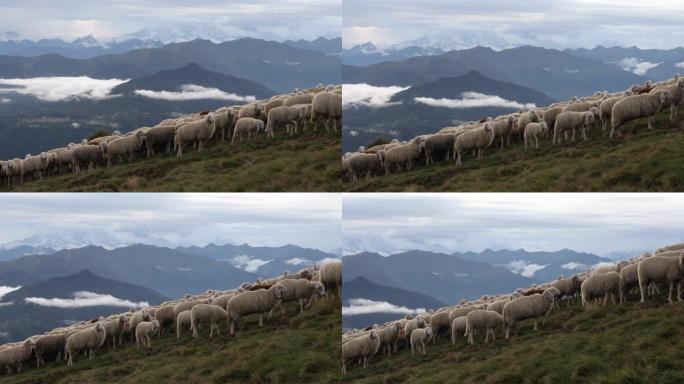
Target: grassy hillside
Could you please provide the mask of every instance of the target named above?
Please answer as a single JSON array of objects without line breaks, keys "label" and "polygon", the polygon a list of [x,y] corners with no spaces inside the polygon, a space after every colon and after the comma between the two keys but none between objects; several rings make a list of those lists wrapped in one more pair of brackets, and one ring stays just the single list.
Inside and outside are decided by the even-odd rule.
[{"label": "grassy hillside", "polygon": [[152,349],[136,351],[135,343],[127,343],[115,350],[103,348],[91,362],[80,356],[74,361],[74,366],[67,368],[64,363],[49,363],[48,367],[32,368],[19,375],[0,376],[0,384],[11,383],[33,384],[46,383],[52,384],[69,383],[291,383],[335,383],[340,381],[340,366],[339,362],[341,313],[339,300],[331,300],[325,303],[317,302],[301,316],[294,305],[286,305],[288,316],[282,319],[275,315],[271,321],[265,321],[264,328],[259,328],[257,316],[247,317],[240,326],[245,330],[232,337],[227,334],[225,324],[221,326],[221,336],[208,340],[208,327],[203,327],[200,339],[193,339],[189,332],[177,340],[175,334],[152,339]]},{"label": "grassy hillside", "polygon": [[321,131],[315,132],[310,130],[291,138],[281,129],[274,139],[267,140],[262,132],[256,140],[233,144],[213,142],[204,153],[188,150],[182,158],[176,158],[174,153],[138,159],[131,163],[113,165],[109,169],[102,167],[75,175],[51,176],[39,181],[30,181],[18,186],[8,187],[2,184],[0,191],[167,191],[171,192],[214,191],[339,191],[342,187],[339,175],[341,137],[339,133]]},{"label": "grassy hillside", "polygon": [[[521,143],[503,149],[494,145],[488,149],[484,159],[480,161],[469,155],[463,160],[463,167],[456,166],[455,162],[446,163],[442,162],[427,167],[421,166],[410,171],[396,172],[388,177],[382,176],[353,184],[346,184],[345,188],[351,191],[563,191],[684,191],[684,169],[681,160],[684,155],[684,121],[669,122],[666,113],[660,113],[654,131],[647,130],[645,118],[624,127],[622,137],[609,139],[607,133],[596,130],[590,131],[588,143],[579,141],[553,146],[549,139],[540,142],[540,150],[526,151]],[[680,120],[684,115],[684,110],[680,110]]]},{"label": "grassy hillside", "polygon": [[533,332],[531,320],[518,325],[518,334],[507,341],[503,339],[502,330],[497,328],[497,341],[484,344],[484,332],[479,332],[475,346],[468,346],[464,338],[459,338],[456,344],[443,340],[427,347],[427,356],[411,357],[410,351],[402,350],[388,358],[384,356],[374,356],[368,368],[362,369],[354,363],[343,382],[364,383],[483,383],[674,383],[684,382],[684,303],[666,304],[661,297],[658,302],[640,304],[630,303],[585,311],[577,305],[552,312],[538,332]]}]

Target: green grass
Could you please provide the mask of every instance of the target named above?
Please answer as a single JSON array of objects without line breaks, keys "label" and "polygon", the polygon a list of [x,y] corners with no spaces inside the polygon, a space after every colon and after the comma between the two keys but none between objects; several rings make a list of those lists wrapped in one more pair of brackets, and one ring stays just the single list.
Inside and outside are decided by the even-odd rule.
[{"label": "green grass", "polygon": [[136,350],[135,343],[128,342],[121,348],[103,347],[91,362],[81,356],[76,357],[73,367],[66,367],[64,362],[52,362],[46,367],[37,368],[33,365],[21,374],[9,376],[0,375],[0,384],[11,383],[31,384],[90,383],[220,383],[336,383],[340,381],[340,365],[339,358],[341,326],[341,309],[339,299],[330,299],[326,302],[316,302],[300,316],[297,305],[286,305],[287,315],[284,319],[275,315],[259,329],[257,316],[250,316],[240,325],[243,330],[232,337],[228,335],[225,323],[221,325],[221,335],[210,340],[208,327],[203,327],[200,339],[194,339],[188,332],[177,341],[175,334],[152,339],[152,348],[148,350]]},{"label": "green grass", "polygon": [[684,383],[684,303],[666,304],[661,296],[657,301],[642,304],[631,303],[603,307],[586,311],[577,305],[567,308],[564,302],[560,309],[552,312],[537,332],[533,332],[531,320],[518,324],[517,333],[508,341],[504,340],[501,328],[497,328],[497,341],[484,344],[484,332],[478,332],[475,346],[468,346],[464,338],[459,338],[455,345],[444,339],[428,346],[426,356],[411,357],[410,352],[405,349],[389,357],[377,355],[372,358],[368,368],[364,369],[355,364],[349,369],[344,381],[351,383],[398,383],[403,382],[436,384],[441,383],[670,383]]},{"label": "green grass", "polygon": [[343,188],[339,173],[341,138],[340,133],[308,131],[291,138],[284,132],[277,132],[275,139],[267,140],[262,133],[256,140],[233,144],[212,142],[203,154],[189,148],[180,159],[173,154],[164,154],[135,160],[131,163],[117,164],[109,168],[102,167],[75,175],[51,176],[39,181],[27,181],[23,185],[8,187],[2,183],[0,191],[166,191],[170,192],[213,191],[223,192],[260,191],[339,191]]},{"label": "green grass", "polygon": [[[350,191],[564,191],[684,191],[684,167],[681,162],[684,155],[684,121],[668,122],[667,113],[659,113],[655,131],[648,131],[644,119],[628,124],[623,130],[624,136],[608,139],[608,133],[599,129],[590,132],[588,142],[577,141],[553,146],[549,138],[541,142],[539,150],[526,151],[521,143],[502,149],[495,145],[487,149],[484,160],[478,160],[470,155],[464,158],[463,165],[459,167],[453,162],[440,162],[426,168],[421,158],[421,166],[409,171],[395,172],[388,177],[378,176],[353,184],[346,183],[345,188]],[[684,110],[680,110],[679,117],[684,116]]]}]

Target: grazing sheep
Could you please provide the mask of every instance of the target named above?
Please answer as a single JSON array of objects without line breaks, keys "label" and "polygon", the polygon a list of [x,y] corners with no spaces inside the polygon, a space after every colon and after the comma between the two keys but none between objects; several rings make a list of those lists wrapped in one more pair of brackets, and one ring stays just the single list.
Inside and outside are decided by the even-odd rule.
[{"label": "grazing sheep", "polygon": [[177,340],[181,337],[182,330],[185,329],[190,330],[191,326],[191,311],[190,309],[179,312],[176,318],[176,330]]},{"label": "grazing sheep", "polygon": [[38,179],[42,179],[42,175],[48,168],[50,163],[48,155],[46,152],[42,152],[40,155],[36,156],[26,155],[25,159],[22,160],[21,173],[21,179],[23,180],[27,175],[31,175],[35,173],[38,177]]},{"label": "grazing sheep", "polygon": [[155,315],[154,314],[155,319],[159,321],[160,325],[160,332],[174,324],[176,317],[174,310],[174,305],[163,305],[157,309]]},{"label": "grazing sheep", "polygon": [[216,129],[221,132],[221,141],[224,142],[226,135],[231,138],[231,131],[234,127],[234,123],[237,122],[235,118],[237,114],[237,110],[230,108],[223,109],[219,109],[215,114],[216,124]]},{"label": "grazing sheep", "polygon": [[342,260],[333,260],[325,262],[320,265],[319,276],[319,281],[324,284],[327,290],[334,290],[337,292],[338,298],[341,294],[342,280]]},{"label": "grazing sheep", "polygon": [[65,345],[65,358],[67,358],[67,366],[73,365],[73,359],[76,353],[87,350],[89,356],[90,361],[95,355],[96,350],[100,348],[104,344],[106,337],[106,332],[102,323],[98,322],[95,326],[74,333],[67,338]]},{"label": "grazing sheep", "polygon": [[385,168],[385,174],[387,177],[390,173],[390,169],[395,166],[400,170],[402,165],[406,165],[406,169],[408,170],[412,168],[413,162],[419,158],[424,146],[424,140],[421,138],[414,138],[411,142],[394,147],[386,151],[382,150],[378,152],[382,166]]},{"label": "grazing sheep", "polygon": [[[282,298],[283,302],[299,301],[300,313],[303,313],[304,305],[304,300],[310,300],[317,296],[321,297],[325,296],[325,286],[320,281],[310,281],[306,279],[283,279],[279,284],[283,285],[286,289]],[[284,311],[284,306],[280,309]]]},{"label": "grazing sheep", "polygon": [[[570,278],[563,278],[559,276],[558,280],[554,281],[552,284],[552,286],[559,290],[561,294],[560,298],[564,297],[569,298],[575,295],[579,292],[581,284],[580,280],[578,276],[573,276]],[[569,306],[570,302],[568,299],[567,305]]]},{"label": "grazing sheep", "polygon": [[[258,119],[249,117],[245,117],[238,120],[235,124],[231,144],[234,143],[236,138],[239,138],[241,143],[244,134],[247,134],[248,141],[252,136],[256,137],[259,131],[264,129],[264,122]],[[273,132],[267,132],[267,136],[272,133]]]},{"label": "grazing sheep", "polygon": [[135,329],[136,347],[138,350],[141,343],[148,348],[151,348],[151,336],[157,334],[160,329],[160,324],[156,319],[151,321],[144,321],[139,323]]},{"label": "grazing sheep", "polygon": [[462,162],[463,153],[472,149],[477,149],[477,158],[482,159],[486,148],[492,144],[495,136],[490,122],[486,122],[481,128],[471,130],[463,133],[456,138],[454,144],[454,150],[457,155],[457,164],[461,166]]},{"label": "grazing sheep", "polygon": [[439,134],[431,135],[424,141],[424,148],[426,160],[426,166],[434,162],[433,156],[438,153],[444,153],[444,161],[449,161],[452,157],[453,146],[455,139],[455,135],[447,133],[445,134]]},{"label": "grazing sheep", "polygon": [[419,315],[412,319],[409,319],[404,322],[404,328],[403,333],[399,335],[399,336],[395,341],[394,346],[394,350],[396,353],[398,346],[398,341],[406,341],[408,346],[410,342],[410,338],[411,334],[414,330],[419,329],[425,328],[427,324],[423,316]]},{"label": "grazing sheep", "polygon": [[353,360],[363,359],[363,368],[367,367],[369,358],[377,353],[381,344],[379,336],[376,330],[370,330],[367,334],[361,337],[353,339],[342,344],[342,373],[344,376],[347,372],[346,365],[349,360],[355,361]]},{"label": "grazing sheep", "polygon": [[569,131],[572,131],[572,136],[571,140],[574,141],[576,129],[580,129],[584,140],[587,141],[586,131],[594,123],[594,114],[588,111],[584,112],[565,111],[559,114],[556,119],[552,144],[562,143],[561,133]]},{"label": "grazing sheep", "polygon": [[539,148],[539,136],[546,136],[548,129],[546,124],[543,120],[541,123],[530,123],[525,127],[524,134],[524,139],[525,149],[528,149],[528,141],[531,147],[533,144],[536,150]]},{"label": "grazing sheep", "polygon": [[102,161],[102,152],[99,146],[95,145],[80,145],[74,148],[72,156],[72,167],[75,173],[77,174],[81,172],[81,169],[85,164],[87,169],[94,168],[98,163]]},{"label": "grazing sheep", "polygon": [[495,340],[495,333],[494,329],[495,327],[503,324],[503,316],[495,311],[481,310],[474,310],[466,315],[466,331],[469,343],[475,345],[475,330],[480,329],[486,329],[486,335],[485,342],[487,344],[490,333],[492,334],[493,340]]},{"label": "grazing sheep", "polygon": [[102,151],[103,158],[107,159],[107,167],[110,167],[113,157],[117,157],[121,162],[121,157],[128,154],[129,161],[132,161],[134,154],[139,151],[143,144],[143,134],[141,130],[132,135],[121,137],[107,143],[100,143],[100,147]]},{"label": "grazing sheep", "polygon": [[582,305],[586,308],[590,308],[590,299],[600,298],[604,298],[603,304],[605,307],[609,295],[612,299],[613,303],[615,303],[615,296],[619,291],[619,286],[620,274],[614,271],[605,273],[597,274],[593,274],[586,279],[581,285],[580,291],[581,289]]},{"label": "grazing sheep", "polygon": [[212,299],[211,304],[213,305],[217,305],[225,309],[227,308],[228,301],[238,293],[234,290],[233,292],[227,293],[217,296],[216,297]]},{"label": "grazing sheep", "polygon": [[504,305],[510,300],[507,298],[505,299],[497,300],[487,305],[486,310],[491,311],[498,312],[496,313],[502,314]]},{"label": "grazing sheep", "polygon": [[619,285],[620,303],[625,303],[627,294],[629,290],[638,287],[639,283],[638,272],[638,263],[634,263],[625,266],[620,270],[619,275]]},{"label": "grazing sheep", "polygon": [[625,96],[620,96],[612,97],[605,99],[600,103],[599,108],[599,118],[601,122],[602,126],[602,130],[605,131],[609,122],[611,121],[612,113],[612,109],[615,104]]},{"label": "grazing sheep", "polygon": [[228,320],[228,314],[226,310],[218,305],[206,304],[200,304],[195,306],[191,310],[191,328],[194,338],[200,337],[199,336],[198,330],[201,323],[210,324],[210,333],[209,337],[212,338],[215,334],[218,336],[220,332],[218,323],[222,320]]},{"label": "grazing sheep", "polygon": [[509,115],[501,118],[498,118],[491,122],[492,127],[494,131],[495,137],[499,137],[501,144],[501,149],[503,149],[505,142],[510,143],[508,140],[510,136],[511,131],[517,122],[517,121],[513,115]]},{"label": "grazing sheep", "polygon": [[227,317],[230,324],[230,332],[232,336],[235,332],[235,325],[239,320],[241,316],[258,313],[260,317],[259,322],[259,326],[263,326],[263,314],[267,312],[270,314],[275,306],[282,306],[282,299],[286,292],[286,288],[280,283],[274,285],[270,288],[244,292],[230,299],[227,306]]},{"label": "grazing sheep", "polygon": [[387,355],[390,356],[391,354],[392,344],[395,342],[399,335],[403,330],[404,324],[401,322],[394,322],[382,327],[374,327],[378,334],[380,339],[381,344],[386,351]]},{"label": "grazing sheep", "polygon": [[670,111],[669,117],[670,121],[674,120],[677,116],[678,108],[684,105],[684,78],[679,78],[672,84],[656,87],[648,93],[654,93],[660,90],[665,90],[669,92],[671,96]]},{"label": "grazing sheep", "polygon": [[358,181],[362,178],[368,179],[375,172],[381,170],[381,161],[380,156],[376,153],[359,153],[354,155],[348,159],[348,169],[351,174],[350,181],[353,183]]},{"label": "grazing sheep", "polygon": [[531,110],[526,113],[521,113],[517,120],[517,124],[514,125],[509,135],[508,141],[510,142],[510,137],[513,135],[517,135],[521,137],[521,139],[527,125],[527,124],[535,122],[539,122],[539,117],[535,110]]},{"label": "grazing sheep", "polygon": [[24,182],[21,174],[22,164],[22,160],[15,158],[16,159],[9,160],[3,164],[3,172],[7,179],[7,185],[11,185],[13,179],[15,184]]},{"label": "grazing sheep", "polygon": [[176,126],[175,143],[178,149],[177,156],[182,158],[183,148],[186,144],[190,143],[199,142],[198,149],[199,152],[203,151],[206,142],[212,138],[216,129],[216,122],[214,113],[210,112],[207,116],[202,119],[190,122],[177,124]]},{"label": "grazing sheep", "polygon": [[553,107],[546,110],[543,115],[543,120],[546,124],[549,131],[553,132],[555,128],[555,123],[558,115],[563,111],[563,107],[561,106],[556,106],[558,107]]},{"label": "grazing sheep", "polygon": [[536,293],[532,295],[516,298],[505,304],[503,310],[503,320],[506,331],[505,339],[509,339],[511,330],[515,327],[516,322],[532,318],[534,319],[534,330],[538,330],[538,318],[545,316],[552,310],[556,297],[561,294],[556,288],[548,288],[541,294]]},{"label": "grazing sheep", "polygon": [[285,125],[287,133],[290,135],[296,134],[298,130],[298,126],[297,122],[300,116],[300,112],[299,108],[288,106],[281,106],[271,109],[268,113],[268,122],[266,128],[267,136],[273,137],[274,129],[281,125]]},{"label": "grazing sheep", "polygon": [[259,102],[255,102],[244,106],[239,109],[237,116],[238,120],[245,117],[250,117],[263,120],[266,116],[264,113],[263,105]]},{"label": "grazing sheep", "polygon": [[465,333],[466,329],[466,322],[467,316],[461,316],[454,318],[451,324],[451,335],[452,345],[455,344],[456,340],[456,336],[460,333],[466,334]]},{"label": "grazing sheep", "polygon": [[60,361],[63,354],[66,341],[66,334],[62,333],[60,334],[55,334],[39,336],[35,341],[34,351],[36,358],[37,367],[45,364],[44,356],[47,354],[56,354],[56,361]]},{"label": "grazing sheep", "polygon": [[171,152],[175,136],[176,129],[175,124],[171,124],[161,125],[161,124],[151,128],[144,133],[143,138],[146,146],[147,156],[148,157],[155,154],[155,148],[163,148],[162,150],[167,153]]},{"label": "grazing sheep", "polygon": [[432,338],[433,344],[437,341],[436,340],[441,332],[446,330],[450,330],[451,323],[449,319],[450,311],[448,310],[444,310],[433,314],[429,320],[429,324],[432,329],[434,337]]},{"label": "grazing sheep", "polygon": [[142,310],[134,312],[128,321],[128,325],[124,330],[131,335],[131,341],[135,336],[134,332],[137,326],[140,322],[147,321],[151,321],[151,315],[147,309],[142,309]]},{"label": "grazing sheep", "polygon": [[8,373],[11,373],[12,367],[16,367],[16,371],[19,373],[23,370],[23,364],[30,359],[34,349],[34,345],[31,340],[27,340],[22,343],[0,350],[0,367],[8,367]]},{"label": "grazing sheep", "polygon": [[677,300],[682,302],[681,291],[681,286],[684,275],[684,251],[682,251],[679,256],[652,256],[641,260],[638,264],[638,275],[641,298],[641,303],[645,302],[645,290],[649,283],[654,282],[658,283],[660,282],[669,283],[669,289],[668,302],[672,303],[672,296],[674,284],[677,283]]},{"label": "grazing sheep", "polygon": [[416,348],[420,354],[422,349],[422,355],[426,355],[426,345],[433,336],[433,332],[431,326],[426,326],[425,328],[419,329],[415,329],[410,335],[410,339],[411,353],[413,357]]},{"label": "grazing sheep", "polygon": [[112,343],[112,348],[114,349],[116,345],[116,340],[118,336],[121,340],[121,336],[125,329],[126,325],[128,319],[123,315],[121,315],[116,318],[107,320],[101,319],[102,323],[104,327],[108,338],[111,337]]},{"label": "grazing sheep", "polygon": [[480,305],[470,305],[472,306],[467,306],[456,308],[452,310],[451,311],[449,315],[449,321],[453,322],[454,319],[458,317],[465,316],[470,312],[474,310],[483,309],[485,309]]},{"label": "grazing sheep", "polygon": [[611,131],[609,137],[613,137],[615,131],[620,132],[620,128],[626,123],[637,118],[648,117],[648,129],[654,129],[655,120],[655,116],[661,109],[670,105],[672,101],[672,96],[670,92],[664,89],[660,89],[652,93],[629,96],[623,98],[614,104],[611,115]]},{"label": "grazing sheep", "polygon": [[315,95],[312,101],[311,121],[314,125],[314,131],[316,129],[319,119],[323,118],[326,130],[329,131],[328,122],[332,121],[333,125],[333,131],[337,133],[337,125],[340,120],[341,122],[342,114],[342,96],[335,93],[323,92]]},{"label": "grazing sheep", "polygon": [[192,309],[195,305],[204,304],[209,304],[211,300],[211,299],[208,300],[204,299],[201,299],[197,300],[187,300],[177,304],[174,307],[174,316],[176,316],[177,317],[179,313],[183,312],[183,311]]}]

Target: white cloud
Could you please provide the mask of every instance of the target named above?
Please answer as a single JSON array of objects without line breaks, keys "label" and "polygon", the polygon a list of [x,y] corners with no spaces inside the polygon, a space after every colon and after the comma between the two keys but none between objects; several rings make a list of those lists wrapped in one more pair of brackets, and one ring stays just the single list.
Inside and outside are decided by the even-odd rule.
[{"label": "white cloud", "polygon": [[95,79],[85,76],[77,77],[43,77],[20,79],[0,79],[0,93],[15,93],[33,96],[43,101],[55,102],[78,99],[91,99],[98,100],[110,98],[116,96],[110,94],[113,88],[128,81],[120,79]]},{"label": "white cloud", "polygon": [[356,107],[384,107],[401,103],[399,102],[390,102],[390,99],[396,94],[411,87],[391,86],[386,87],[378,86],[374,86],[364,83],[360,83],[358,84],[343,84],[343,90],[342,94],[343,102],[343,108]]},{"label": "white cloud", "polygon": [[133,302],[128,300],[122,299],[106,294],[101,294],[85,291],[78,291],[73,294],[74,298],[72,299],[53,298],[49,299],[37,297],[33,297],[25,298],[25,301],[31,303],[42,306],[64,308],[75,308],[99,306],[132,307],[145,307],[149,306],[149,302]]},{"label": "white cloud", "polygon": [[13,291],[15,291],[21,288],[21,286],[14,287],[8,286],[0,286],[0,299],[5,295]]},{"label": "white cloud", "polygon": [[496,107],[516,109],[531,109],[537,106],[533,103],[521,103],[505,99],[495,95],[489,95],[476,92],[462,92],[463,99],[451,99],[443,98],[437,99],[425,97],[419,97],[415,98],[416,102],[436,107],[455,108],[468,108],[491,107]]},{"label": "white cloud", "polygon": [[0,98],[0,104],[4,104],[12,102],[11,101],[11,99],[5,98]]},{"label": "white cloud", "polygon": [[654,63],[646,61],[640,61],[636,58],[625,58],[617,64],[623,69],[632,72],[638,75],[645,75],[648,70],[662,64],[662,62]]},{"label": "white cloud", "polygon": [[527,263],[523,260],[515,260],[506,265],[506,268],[512,272],[529,278],[533,277],[536,272],[546,267],[548,265],[542,265],[531,263]]},{"label": "white cloud", "polygon": [[301,258],[291,258],[293,259],[288,259],[286,262],[286,264],[293,265],[308,265],[312,264],[312,261],[307,259]]},{"label": "white cloud", "polygon": [[267,264],[272,261],[272,259],[264,260],[256,258],[252,258],[247,255],[239,255],[232,258],[232,264],[236,267],[252,273],[256,272],[262,266]]},{"label": "white cloud", "polygon": [[77,122],[73,122],[72,125],[73,128],[77,128],[76,129],[81,127],[81,124]]},{"label": "white cloud", "polygon": [[192,268],[177,267],[177,270],[183,272],[187,272],[192,270]]},{"label": "white cloud", "polygon": [[676,62],[675,67],[680,68],[684,68],[684,61],[682,62],[677,63]]},{"label": "white cloud", "polygon": [[256,96],[242,96],[232,93],[228,93],[216,88],[210,88],[192,84],[186,84],[181,86],[181,92],[167,91],[137,90],[136,89],[135,94],[154,99],[158,99],[172,101],[200,100],[207,99],[211,99],[237,101],[254,101]]},{"label": "white cloud", "polygon": [[375,313],[397,313],[401,314],[420,313],[426,312],[425,308],[421,308],[411,309],[403,306],[399,306],[383,301],[377,301],[361,298],[349,299],[349,306],[342,306],[342,316],[348,316]]},{"label": "white cloud", "polygon": [[4,302],[0,303],[0,307],[4,306],[8,306],[13,305],[13,301],[8,301],[10,302]]},{"label": "white cloud", "polygon": [[589,266],[585,264],[581,263],[574,262],[570,262],[570,263],[563,264],[561,267],[564,269],[573,270],[584,270],[588,269]]}]

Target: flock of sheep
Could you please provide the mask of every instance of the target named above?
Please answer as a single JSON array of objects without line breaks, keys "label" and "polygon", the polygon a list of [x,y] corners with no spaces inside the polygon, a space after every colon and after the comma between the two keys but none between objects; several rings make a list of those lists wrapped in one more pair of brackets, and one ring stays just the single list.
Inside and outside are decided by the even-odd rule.
[{"label": "flock of sheep", "polygon": [[231,138],[231,144],[239,139],[241,143],[245,135],[249,140],[263,130],[267,137],[274,137],[274,131],[278,128],[285,127],[290,136],[296,134],[301,126],[305,131],[311,123],[316,131],[322,119],[327,132],[331,129],[336,132],[341,122],[342,112],[341,85],[319,86],[301,91],[295,89],[292,93],[274,96],[266,100],[260,100],[244,105],[222,107],[215,111],[207,111],[187,116],[165,120],[153,127],[141,127],[125,134],[116,131],[111,135],[83,141],[79,144],[70,143],[67,147],[53,149],[36,155],[27,154],[24,159],[16,158],[0,162],[0,178],[5,178],[7,185],[19,184],[28,179],[40,179],[48,175],[60,175],[70,172],[77,174],[83,170],[106,164],[109,168],[113,161],[131,160],[136,156],[151,156],[157,153],[175,151],[179,157],[183,155],[184,149],[191,145],[201,152],[212,138],[220,136],[221,143],[227,138]]},{"label": "flock of sheep", "polygon": [[677,109],[684,105],[684,78],[676,74],[672,79],[654,83],[650,81],[643,85],[634,85],[628,90],[614,93],[598,92],[591,96],[579,98],[573,97],[570,101],[554,103],[545,108],[538,108],[481,120],[476,122],[466,122],[453,127],[446,127],[434,134],[422,135],[402,143],[395,139],[391,143],[376,145],[369,148],[362,147],[356,152],[343,154],[342,159],[342,170],[345,177],[352,183],[362,179],[381,174],[389,175],[393,170],[410,169],[424,157],[427,166],[437,159],[454,160],[460,165],[465,155],[472,151],[481,160],[486,149],[499,140],[501,149],[516,142],[523,142],[526,148],[539,148],[539,141],[549,137],[553,144],[559,143],[571,133],[570,140],[574,141],[577,130],[587,141],[586,131],[600,124],[604,132],[611,123],[610,137],[618,133],[626,123],[639,118],[648,118],[648,129],[654,129],[655,115],[664,108],[670,108],[670,120],[677,118]]},{"label": "flock of sheep", "polygon": [[66,360],[67,367],[73,365],[73,360],[81,354],[87,354],[91,360],[98,349],[108,341],[113,349],[125,341],[135,341],[137,347],[151,347],[151,339],[166,331],[171,332],[175,329],[177,339],[181,338],[183,332],[191,332],[194,338],[198,338],[201,326],[209,326],[209,338],[220,334],[220,323],[226,320],[231,335],[235,334],[235,326],[244,316],[255,314],[260,316],[259,326],[263,326],[264,313],[269,317],[277,306],[284,313],[283,302],[298,302],[300,311],[311,305],[314,299],[326,297],[326,292],[336,291],[339,296],[342,277],[341,261],[328,261],[318,265],[303,269],[294,274],[284,274],[275,278],[242,284],[239,288],[226,291],[211,290],[198,295],[186,295],[183,299],[165,302],[157,306],[142,308],[52,330],[42,335],[33,336],[21,342],[11,343],[0,346],[0,372],[6,368],[9,375],[13,370],[19,373],[34,357],[38,368],[50,361]]},{"label": "flock of sheep", "polygon": [[485,331],[485,342],[496,337],[496,328],[502,327],[508,340],[517,323],[529,319],[534,319],[534,330],[538,330],[538,320],[543,319],[564,300],[570,305],[571,300],[579,298],[583,306],[588,310],[595,305],[601,304],[605,306],[610,298],[614,305],[618,296],[620,303],[626,302],[632,293],[639,292],[641,302],[654,295],[663,287],[669,288],[668,302],[673,303],[673,291],[677,285],[677,301],[682,301],[681,289],[684,282],[684,242],[661,248],[652,253],[646,253],[634,258],[611,265],[602,266],[565,278],[561,276],[557,280],[527,288],[520,288],[510,294],[486,295],[475,301],[462,300],[458,305],[442,308],[434,312],[389,322],[382,325],[375,324],[363,330],[348,331],[343,335],[342,356],[342,373],[346,374],[348,362],[358,361],[366,367],[370,358],[379,352],[381,347],[388,356],[402,344],[411,350],[412,355],[416,352],[426,354],[426,348],[429,342],[435,343],[439,337],[450,335],[453,345],[458,337],[467,337],[468,344],[475,344],[475,337],[478,330]]}]

